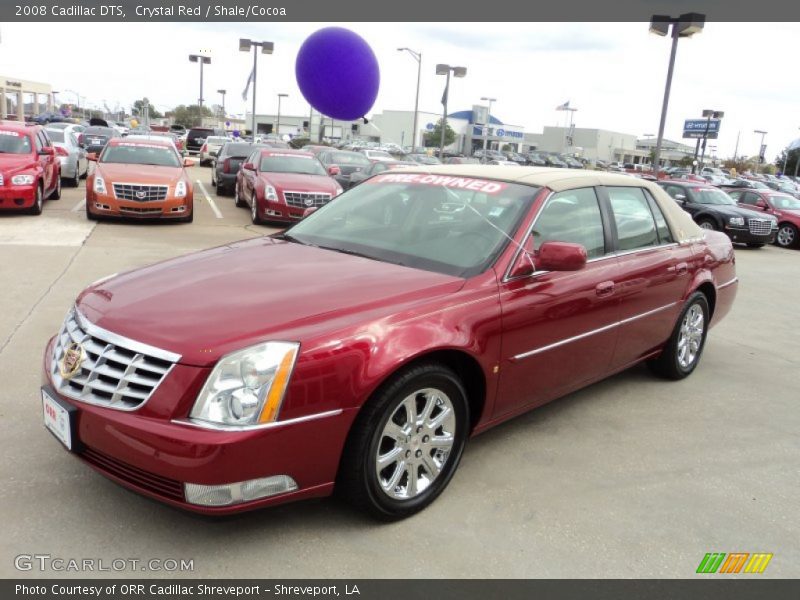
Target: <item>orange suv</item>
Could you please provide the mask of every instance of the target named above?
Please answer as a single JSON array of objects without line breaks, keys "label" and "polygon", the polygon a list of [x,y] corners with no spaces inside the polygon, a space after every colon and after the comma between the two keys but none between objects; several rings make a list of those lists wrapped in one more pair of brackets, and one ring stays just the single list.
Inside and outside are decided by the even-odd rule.
[{"label": "orange suv", "polygon": [[161,218],[189,222],[193,221],[193,188],[185,167],[194,165],[194,161],[182,158],[170,140],[128,140],[121,138],[110,140],[99,156],[89,153],[88,160],[97,161],[96,168],[87,178],[86,193],[86,217],[94,221],[101,217],[127,217],[140,219]]}]

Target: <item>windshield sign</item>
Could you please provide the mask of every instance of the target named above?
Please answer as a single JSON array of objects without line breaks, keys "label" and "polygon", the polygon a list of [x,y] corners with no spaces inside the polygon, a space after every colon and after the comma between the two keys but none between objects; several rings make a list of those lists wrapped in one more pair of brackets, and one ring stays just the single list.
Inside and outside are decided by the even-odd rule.
[{"label": "windshield sign", "polygon": [[306,156],[290,154],[272,154],[270,155],[262,155],[260,166],[260,172],[267,172],[292,173],[314,175],[328,175],[317,159],[311,156]]},{"label": "windshield sign", "polygon": [[107,145],[100,158],[100,162],[107,163],[133,164],[172,167],[180,167],[181,163],[175,151],[169,147],[158,145],[124,143],[116,145]]}]

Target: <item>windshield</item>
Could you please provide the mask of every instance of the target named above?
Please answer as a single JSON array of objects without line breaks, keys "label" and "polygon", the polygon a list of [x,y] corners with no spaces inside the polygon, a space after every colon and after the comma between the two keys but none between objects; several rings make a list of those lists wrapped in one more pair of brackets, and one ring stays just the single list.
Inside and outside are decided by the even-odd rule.
[{"label": "windshield", "polygon": [[64,143],[65,139],[64,130],[53,130],[48,128],[46,131],[52,142]]},{"label": "windshield", "polygon": [[787,210],[800,210],[800,200],[788,195],[780,194],[774,194],[770,196],[770,202],[775,208]]},{"label": "windshield", "polygon": [[262,155],[259,171],[264,172],[295,173],[299,174],[316,175],[327,175],[327,173],[319,161],[312,157],[289,155]]},{"label": "windshield", "polygon": [[110,136],[113,132],[109,128],[99,127],[90,127],[85,130],[85,135],[99,137],[106,137]]},{"label": "windshield", "polygon": [[295,241],[348,253],[354,253],[378,260],[460,277],[470,277],[488,268],[507,245],[539,189],[535,187],[482,179],[395,172],[378,175],[346,193],[343,201],[336,199],[290,229],[288,233]]},{"label": "windshield", "polygon": [[360,153],[338,152],[329,153],[331,164],[342,165],[355,165],[368,166],[372,163],[366,158],[366,156]]},{"label": "windshield", "polygon": [[700,204],[711,205],[735,205],[735,201],[723,191],[714,189],[696,189],[694,192],[695,201]]},{"label": "windshield", "polygon": [[31,145],[29,137],[14,131],[0,131],[0,153],[17,154],[27,154],[31,152]]},{"label": "windshield", "polygon": [[181,163],[178,156],[174,150],[168,147],[160,145],[124,143],[106,146],[100,158],[101,163],[113,163],[147,165],[171,167],[180,167]]},{"label": "windshield", "polygon": [[215,136],[211,136],[206,139],[206,143],[214,145],[221,145],[227,142],[228,138],[227,137]]}]

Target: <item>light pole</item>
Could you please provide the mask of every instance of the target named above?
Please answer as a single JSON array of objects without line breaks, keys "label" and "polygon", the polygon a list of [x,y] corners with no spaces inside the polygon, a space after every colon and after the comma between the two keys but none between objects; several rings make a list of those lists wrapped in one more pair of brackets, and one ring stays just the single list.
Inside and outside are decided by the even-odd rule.
[{"label": "light pole", "polygon": [[440,148],[440,159],[443,159],[443,155],[445,142],[445,135],[447,123],[447,107],[449,92],[450,75],[452,71],[454,77],[461,78],[465,76],[467,71],[466,67],[455,67],[445,64],[436,64],[436,75],[446,75],[446,86],[442,97],[443,111],[443,116],[441,125]]},{"label": "light pole", "polygon": [[226,119],[225,101],[226,93],[228,92],[224,89],[218,89],[217,92],[218,93],[222,96],[222,112],[223,124]]},{"label": "light pole", "polygon": [[418,107],[420,86],[422,53],[404,47],[402,48],[398,48],[398,51],[407,51],[418,63],[418,74],[416,91],[413,124],[412,147],[412,153],[417,145],[418,123]]},{"label": "light pole", "polygon": [[703,30],[705,15],[697,13],[686,13],[675,18],[663,15],[654,15],[651,20],[650,27],[650,32],[664,37],[671,31],[672,41],[671,50],[660,121],[653,163],[654,175],[658,177],[659,164],[672,79],[678,39],[682,37],[689,37]]},{"label": "light pole", "polygon": [[253,51],[253,67],[250,78],[252,82],[253,88],[252,115],[252,133],[253,139],[255,142],[256,130],[256,85],[258,48],[261,47],[261,54],[272,54],[274,49],[274,43],[266,41],[258,42],[248,39],[240,38],[239,43],[239,50],[243,52],[249,52],[252,47]]},{"label": "light pole", "polygon": [[201,109],[203,105],[203,68],[204,64],[211,64],[211,57],[206,55],[198,54],[190,54],[189,57],[190,62],[196,62],[200,64],[200,84],[199,105]]},{"label": "light pole", "polygon": [[278,93],[278,103],[277,120],[276,133],[280,138],[280,128],[281,106],[281,99],[289,96],[285,93]]},{"label": "light pole", "polygon": [[761,160],[763,159],[762,153],[764,150],[764,138],[768,132],[760,130],[754,130],[754,133],[761,135],[761,142],[758,155],[758,160],[756,166],[756,173],[759,172]]},{"label": "light pole", "polygon": [[710,121],[712,118],[717,119],[721,119],[724,115],[724,111],[717,111],[709,109],[706,109],[702,111],[702,116],[707,118],[706,126],[702,140],[702,152],[700,160],[700,164],[702,167],[704,159],[710,125]]},{"label": "light pole", "polygon": [[491,121],[491,109],[492,103],[496,102],[496,98],[481,97],[481,101],[487,101],[488,105],[486,123],[484,127],[483,144],[483,148],[484,152],[487,149],[489,128]]}]

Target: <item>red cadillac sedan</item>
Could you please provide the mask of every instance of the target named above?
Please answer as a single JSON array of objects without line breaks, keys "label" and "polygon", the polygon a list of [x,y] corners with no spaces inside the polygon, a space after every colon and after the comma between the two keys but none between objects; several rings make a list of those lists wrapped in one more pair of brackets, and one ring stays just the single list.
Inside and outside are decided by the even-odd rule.
[{"label": "red cadillac sedan", "polygon": [[730,311],[738,287],[732,244],[723,233],[702,230],[656,184],[622,175],[513,166],[448,165],[382,172],[283,232],[195,253],[98,281],[80,294],[44,353],[42,399],[45,425],[67,451],[123,486],[181,508],[212,514],[228,513],[338,492],[380,520],[402,519],[424,508],[443,492],[455,473],[467,439],[509,419],[645,360],[659,376],[675,380],[689,376],[698,366],[710,329]]},{"label": "red cadillac sedan", "polygon": [[258,148],[251,154],[238,172],[235,187],[235,206],[249,206],[253,224],[261,224],[267,222],[296,222],[302,218],[306,209],[323,206],[344,190],[331,176],[339,174],[339,166],[332,165],[326,169],[313,153],[286,149],[268,149]]}]

